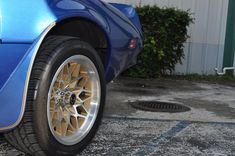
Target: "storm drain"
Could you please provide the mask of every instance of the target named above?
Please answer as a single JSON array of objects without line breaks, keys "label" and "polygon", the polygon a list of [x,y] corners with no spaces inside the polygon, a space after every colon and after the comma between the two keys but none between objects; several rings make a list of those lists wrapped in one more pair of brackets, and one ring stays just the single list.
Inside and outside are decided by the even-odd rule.
[{"label": "storm drain", "polygon": [[137,109],[144,110],[144,111],[159,112],[178,113],[179,112],[186,112],[191,110],[190,108],[180,104],[176,103],[165,102],[159,101],[138,101],[136,102],[130,102],[131,106]]}]

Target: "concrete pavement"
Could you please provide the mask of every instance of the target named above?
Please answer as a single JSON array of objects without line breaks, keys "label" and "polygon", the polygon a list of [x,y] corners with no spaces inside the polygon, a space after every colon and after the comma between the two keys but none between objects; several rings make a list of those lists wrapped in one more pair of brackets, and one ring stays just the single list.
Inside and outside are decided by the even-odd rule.
[{"label": "concrete pavement", "polygon": [[[80,154],[83,155],[143,155],[203,155],[235,155],[235,88],[233,83],[196,82],[181,80],[148,80],[124,78],[120,78],[108,85],[107,103],[105,109],[104,118],[101,126],[96,136],[88,147]],[[181,104],[190,108],[190,111],[182,113],[164,113],[148,112],[135,109],[129,104],[133,102],[140,102],[142,101],[161,101]],[[4,156],[9,155],[24,155],[13,148],[0,138],[0,155]]]}]

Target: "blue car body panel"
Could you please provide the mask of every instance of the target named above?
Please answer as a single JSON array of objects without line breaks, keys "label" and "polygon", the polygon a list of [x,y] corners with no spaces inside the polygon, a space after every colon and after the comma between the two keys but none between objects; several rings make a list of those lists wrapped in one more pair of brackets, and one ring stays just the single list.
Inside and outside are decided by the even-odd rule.
[{"label": "blue car body panel", "polygon": [[[24,111],[27,93],[29,78],[34,60],[43,40],[51,29],[56,26],[55,24],[67,19],[70,19],[76,17],[85,19],[96,23],[105,33],[109,43],[109,48],[108,55],[105,67],[105,74],[107,82],[111,81],[115,77],[121,72],[136,62],[136,57],[142,46],[141,29],[137,14],[131,6],[119,4],[110,4],[97,0],[38,0],[37,2],[25,0],[13,0],[9,1],[0,1],[0,75],[0,99],[1,103],[0,116],[0,131],[3,131],[11,129],[17,126],[21,121]],[[132,49],[129,48],[130,42],[133,39],[137,40],[137,44],[136,48]]]},{"label": "blue car body panel", "polygon": [[17,66],[22,59],[25,53],[29,48],[31,44],[0,44],[0,53],[1,51],[0,58],[0,76],[0,88],[4,87],[3,86],[6,82]]}]

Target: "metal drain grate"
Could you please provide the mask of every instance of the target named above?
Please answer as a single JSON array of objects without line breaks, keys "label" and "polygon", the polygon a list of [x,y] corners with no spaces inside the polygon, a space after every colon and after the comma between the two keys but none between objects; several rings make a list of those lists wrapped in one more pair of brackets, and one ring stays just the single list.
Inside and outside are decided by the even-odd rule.
[{"label": "metal drain grate", "polygon": [[183,105],[177,103],[173,103],[158,101],[139,101],[135,102],[130,102],[130,103],[134,108],[146,111],[157,112],[167,112],[171,113],[182,112],[190,111],[191,110],[190,108]]}]

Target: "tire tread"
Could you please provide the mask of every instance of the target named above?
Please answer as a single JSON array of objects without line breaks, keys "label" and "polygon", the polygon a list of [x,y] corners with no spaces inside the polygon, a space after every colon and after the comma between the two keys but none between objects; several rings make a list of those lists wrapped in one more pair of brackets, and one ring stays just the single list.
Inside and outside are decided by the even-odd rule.
[{"label": "tire tread", "polygon": [[45,40],[42,44],[42,45],[35,60],[32,70],[29,83],[27,96],[26,105],[24,116],[20,124],[16,128],[9,132],[4,134],[5,137],[7,141],[17,149],[31,155],[40,156],[46,155],[45,152],[41,148],[37,140],[37,138],[34,127],[33,126],[33,105],[34,101],[33,96],[34,98],[35,91],[37,91],[37,86],[36,84],[41,80],[40,77],[41,73],[45,72],[44,70],[47,63],[48,58],[50,58],[54,50],[59,46],[70,39],[74,39],[74,37],[62,36],[50,36],[45,39]]}]

